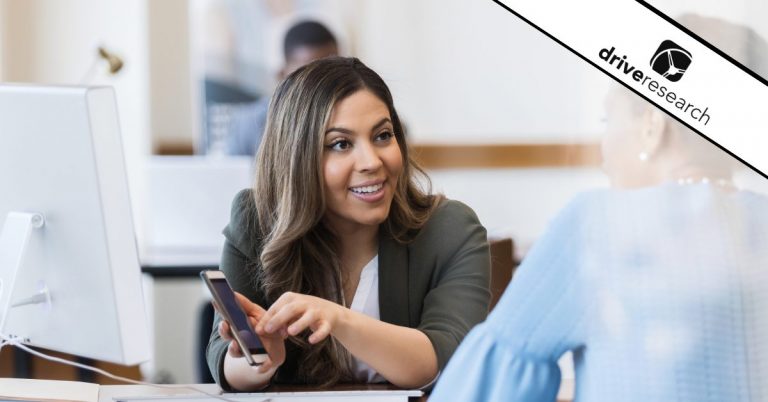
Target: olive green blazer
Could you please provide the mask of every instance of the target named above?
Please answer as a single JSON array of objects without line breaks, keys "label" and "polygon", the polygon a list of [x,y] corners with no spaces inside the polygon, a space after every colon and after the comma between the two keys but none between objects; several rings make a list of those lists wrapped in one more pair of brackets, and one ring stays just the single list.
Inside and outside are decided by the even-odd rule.
[{"label": "olive green blazer", "polygon": [[[439,370],[443,369],[456,348],[471,328],[486,318],[490,299],[490,257],[486,231],[473,211],[467,206],[457,201],[443,199],[428,221],[409,244],[399,243],[381,231],[379,238],[379,293],[380,319],[385,322],[401,326],[419,329],[428,336],[436,352]],[[256,214],[248,201],[252,194],[251,190],[243,190],[234,198],[230,223],[223,231],[226,240],[220,268],[225,274],[233,288],[264,308],[268,308],[270,304],[256,282],[253,273],[254,265],[258,270],[259,238],[253,231]],[[213,376],[223,389],[231,389],[223,376],[223,363],[228,343],[220,337],[216,329],[221,318],[217,313],[207,351],[207,360]],[[275,383],[299,383],[295,375],[300,351],[287,341],[285,362],[279,369],[273,379]]]}]

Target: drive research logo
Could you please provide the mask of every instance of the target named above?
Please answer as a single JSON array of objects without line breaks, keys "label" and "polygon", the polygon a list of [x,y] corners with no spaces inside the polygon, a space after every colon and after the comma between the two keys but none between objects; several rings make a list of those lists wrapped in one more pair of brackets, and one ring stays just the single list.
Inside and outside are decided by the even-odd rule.
[{"label": "drive research logo", "polygon": [[[618,75],[604,71],[622,81],[628,86],[633,85],[639,90],[635,91],[650,101],[656,103],[647,96],[655,95],[686,114],[699,123],[707,125],[710,119],[709,108],[693,102],[681,94],[674,92],[672,86],[667,87],[644,71],[638,68],[624,55],[620,55],[615,46],[602,48],[598,53],[598,57],[610,66],[614,67],[618,73],[622,73],[630,79],[621,80]],[[678,81],[690,64],[690,53],[681,48],[670,41],[664,41],[659,48],[651,61],[652,68],[670,81]],[[681,59],[676,54],[685,55],[685,58]],[[646,95],[642,95],[641,91],[645,91]],[[660,66],[661,72],[656,68]]]},{"label": "drive research logo", "polygon": [[652,58],[650,64],[653,70],[672,82],[676,82],[680,80],[691,63],[692,56],[689,52],[670,40],[666,40],[662,42]]}]

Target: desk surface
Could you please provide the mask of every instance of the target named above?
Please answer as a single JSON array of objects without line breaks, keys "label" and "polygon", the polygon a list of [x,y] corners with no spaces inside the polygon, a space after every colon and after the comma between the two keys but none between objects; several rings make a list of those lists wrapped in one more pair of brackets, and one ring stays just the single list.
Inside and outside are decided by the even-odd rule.
[{"label": "desk surface", "polygon": [[[174,389],[166,388],[159,388],[150,386],[138,385],[103,385],[99,387],[99,402],[112,402],[114,397],[135,396],[147,396],[160,395],[169,396],[178,395],[178,396],[194,394],[194,391],[180,386]],[[188,386],[210,393],[217,393],[221,392],[220,388],[215,384],[191,384]]]},{"label": "desk surface", "polygon": [[[129,385],[109,385],[100,387],[99,396],[99,402],[112,402],[114,397],[129,396],[143,396],[164,395],[169,396],[198,395],[188,388],[165,389],[147,386]],[[366,386],[356,385],[339,385],[331,388],[335,391],[370,390],[374,391],[379,390],[395,390],[398,388],[388,385],[371,384]],[[557,400],[559,402],[567,402],[572,401],[574,390],[574,383],[572,379],[564,379]],[[264,392],[303,392],[317,390],[307,386],[271,386]],[[190,384],[189,386],[210,393],[216,394],[222,391],[216,384]],[[427,396],[409,398],[409,402],[427,402]]]},{"label": "desk surface", "polygon": [[[169,397],[174,396],[181,397],[188,396],[197,398],[205,396],[200,393],[195,391],[195,389],[207,392],[213,394],[219,394],[222,390],[215,384],[191,384],[187,385],[172,386],[175,388],[162,388],[140,385],[113,385],[101,386],[99,390],[99,402],[112,402],[115,397],[150,397],[154,396],[163,397]],[[339,385],[323,391],[371,391],[371,396],[376,395],[377,391],[403,391],[392,386],[383,385]],[[262,392],[268,393],[281,392],[287,393],[296,392],[312,392],[318,389],[306,386],[271,386]],[[426,402],[426,397],[420,396],[408,397],[409,402]]]}]

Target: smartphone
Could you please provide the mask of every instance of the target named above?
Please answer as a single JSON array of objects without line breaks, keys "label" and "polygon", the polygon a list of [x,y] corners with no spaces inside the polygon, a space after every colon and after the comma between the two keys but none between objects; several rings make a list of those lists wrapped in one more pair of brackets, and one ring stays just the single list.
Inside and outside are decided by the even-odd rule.
[{"label": "smartphone", "polygon": [[232,336],[240,348],[248,364],[252,366],[259,366],[267,359],[267,353],[262,344],[258,336],[251,327],[245,313],[237,302],[234,292],[230,286],[223,272],[215,270],[208,270],[200,273],[218,307],[218,311],[230,325]]}]

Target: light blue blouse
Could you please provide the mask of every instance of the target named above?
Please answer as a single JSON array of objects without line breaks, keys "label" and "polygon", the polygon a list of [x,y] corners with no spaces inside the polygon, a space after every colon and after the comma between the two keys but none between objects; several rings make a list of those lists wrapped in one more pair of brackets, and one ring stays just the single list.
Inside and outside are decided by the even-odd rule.
[{"label": "light blue blouse", "polygon": [[566,351],[573,351],[576,376],[576,401],[666,401],[768,401],[768,198],[746,191],[728,193],[706,184],[680,186],[670,184],[641,190],[599,190],[580,195],[562,211],[527,256],[498,305],[487,320],[469,333],[443,372],[429,401],[555,401],[562,377],[557,362]]}]

